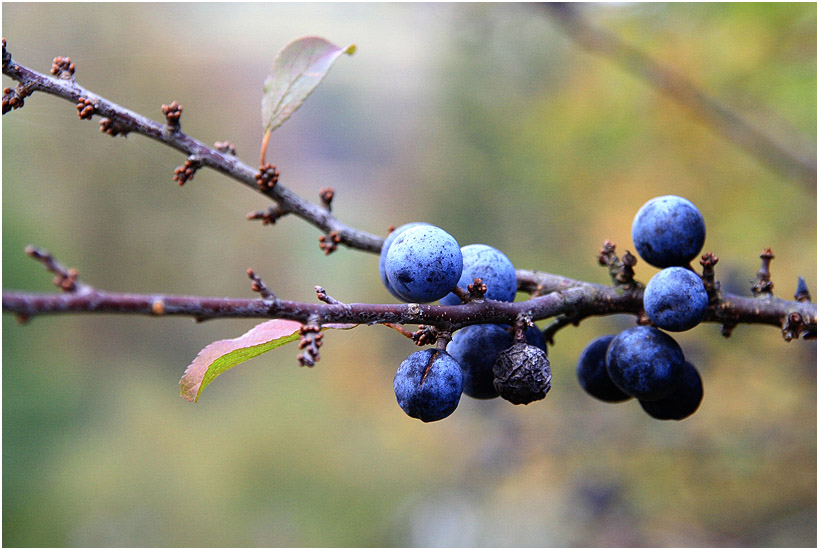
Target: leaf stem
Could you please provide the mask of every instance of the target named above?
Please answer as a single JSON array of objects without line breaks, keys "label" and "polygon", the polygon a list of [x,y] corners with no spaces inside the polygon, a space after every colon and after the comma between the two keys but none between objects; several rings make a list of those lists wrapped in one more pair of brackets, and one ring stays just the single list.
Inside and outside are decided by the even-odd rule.
[{"label": "leaf stem", "polygon": [[263,139],[261,147],[260,154],[259,167],[266,165],[266,154],[268,147],[269,139],[272,132],[269,128],[265,133]]}]

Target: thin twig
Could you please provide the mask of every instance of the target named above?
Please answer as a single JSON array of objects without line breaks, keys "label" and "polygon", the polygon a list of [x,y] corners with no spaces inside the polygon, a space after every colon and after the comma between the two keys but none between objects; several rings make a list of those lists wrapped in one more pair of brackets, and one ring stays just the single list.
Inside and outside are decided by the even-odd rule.
[{"label": "thin twig", "polygon": [[116,133],[137,133],[163,143],[189,156],[193,155],[201,164],[224,174],[275,201],[283,211],[294,214],[328,234],[332,233],[338,235],[340,243],[353,248],[375,253],[380,252],[383,238],[346,225],[332,215],[325,207],[308,202],[280,184],[270,187],[258,185],[256,180],[257,170],[242,162],[234,155],[210,147],[180,131],[169,132],[166,124],[158,123],[108,100],[82,87],[72,80],[61,79],[37,72],[16,62],[8,55],[8,64],[4,60],[3,73],[18,82],[31,93],[37,91],[57,96],[76,104],[82,99],[94,101],[95,114],[108,119],[110,128],[116,128]]}]

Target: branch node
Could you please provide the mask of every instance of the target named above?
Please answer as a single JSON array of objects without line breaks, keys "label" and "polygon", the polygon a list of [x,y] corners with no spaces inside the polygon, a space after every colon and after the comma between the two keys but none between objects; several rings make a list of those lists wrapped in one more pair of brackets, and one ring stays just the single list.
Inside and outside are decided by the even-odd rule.
[{"label": "branch node", "polygon": [[165,303],[163,299],[159,298],[153,301],[151,305],[151,313],[157,316],[161,316],[165,314]]},{"label": "branch node", "polygon": [[313,367],[320,358],[319,348],[322,344],[323,336],[318,318],[312,316],[307,324],[302,325],[299,332],[300,338],[299,345],[299,349],[304,351],[296,357],[300,366],[304,366]]},{"label": "branch node", "polygon": [[715,280],[715,271],[714,267],[720,259],[710,251],[701,257],[700,263],[703,268],[702,275],[702,279],[709,298],[709,304],[719,303],[722,299],[719,281]]},{"label": "branch node", "polygon": [[61,79],[74,81],[75,66],[70,57],[65,57],[59,56],[54,58],[52,62],[51,73]]},{"label": "branch node", "polygon": [[79,118],[83,120],[91,120],[96,111],[98,106],[92,99],[84,97],[80,97],[77,104],[77,109]]},{"label": "branch node", "polygon": [[269,300],[276,301],[277,299],[275,295],[255,273],[252,268],[248,268],[247,273],[252,282],[251,289],[255,292],[259,293],[264,299]]},{"label": "branch node", "polygon": [[434,326],[428,325],[419,325],[417,331],[412,336],[414,343],[418,346],[423,346],[436,344],[438,340],[437,330]]},{"label": "branch node", "polygon": [[290,212],[279,205],[275,205],[263,210],[249,213],[246,218],[249,220],[261,220],[263,225],[273,225],[280,218],[289,213]]},{"label": "branch node", "polygon": [[642,288],[643,285],[634,279],[634,267],[638,261],[636,257],[627,250],[622,259],[615,254],[616,244],[611,241],[605,240],[598,254],[597,258],[599,264],[603,266],[607,266],[610,276],[615,287],[631,290]]},{"label": "branch node", "polygon": [[323,251],[326,256],[337,250],[338,245],[341,241],[341,236],[338,230],[333,230],[327,234],[319,236],[319,246]]},{"label": "branch node", "polygon": [[316,284],[315,289],[318,299],[323,302],[332,305],[337,305],[342,304],[342,302],[328,295],[323,287]]},{"label": "branch node", "polygon": [[467,291],[469,294],[469,301],[474,301],[483,299],[487,291],[487,285],[483,282],[481,278],[475,278],[472,284],[467,285]]},{"label": "branch node", "polygon": [[24,107],[24,98],[31,94],[31,92],[28,88],[21,83],[18,83],[14,89],[6,88],[3,91],[2,106],[2,115],[14,109],[18,109]]},{"label": "branch node", "polygon": [[259,172],[255,175],[256,182],[259,187],[272,189],[277,184],[280,173],[273,164],[267,163],[259,167]]},{"label": "branch node", "polygon": [[221,152],[232,156],[236,156],[236,149],[234,145],[230,141],[226,141],[222,142],[217,141],[214,145],[214,148]]},{"label": "branch node", "polygon": [[514,334],[513,339],[514,343],[527,343],[526,335],[527,329],[533,325],[531,314],[518,314],[514,327]]},{"label": "branch node", "polygon": [[100,120],[100,131],[113,137],[120,135],[126,136],[131,130],[127,125],[115,119],[105,117]]},{"label": "branch node", "polygon": [[72,293],[88,287],[79,281],[79,274],[77,270],[73,268],[68,269],[61,264],[47,251],[36,247],[32,245],[28,245],[25,249],[26,254],[43,265],[50,273],[54,274],[53,284],[59,288],[64,292]]},{"label": "branch node", "polygon": [[751,289],[752,292],[755,297],[759,297],[763,295],[772,295],[774,286],[771,280],[770,265],[775,256],[770,248],[765,248],[760,255],[762,261],[760,269],[757,273],[755,281]]},{"label": "branch node", "polygon": [[323,206],[330,212],[332,203],[335,193],[334,189],[330,187],[326,187],[319,190],[319,195]]},{"label": "branch node", "polygon": [[805,327],[801,314],[797,312],[791,312],[786,318],[782,328],[783,337],[787,343],[794,339],[799,339],[800,335],[803,331]]},{"label": "branch node", "polygon": [[165,130],[170,133],[175,133],[180,131],[180,119],[183,108],[175,100],[169,104],[165,104],[161,105],[161,110],[166,119]]},{"label": "branch node", "polygon": [[188,181],[193,179],[196,171],[202,166],[202,161],[197,155],[190,155],[186,160],[184,164],[174,169],[173,181],[177,181],[179,186],[183,185]]}]

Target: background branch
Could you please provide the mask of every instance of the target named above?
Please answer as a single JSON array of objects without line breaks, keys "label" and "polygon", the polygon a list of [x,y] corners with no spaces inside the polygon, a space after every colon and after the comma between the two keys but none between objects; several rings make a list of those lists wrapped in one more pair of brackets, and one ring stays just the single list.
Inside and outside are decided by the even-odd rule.
[{"label": "background branch", "polygon": [[612,34],[588,23],[577,6],[566,3],[542,3],[542,7],[565,29],[569,37],[585,49],[611,60],[689,110],[717,134],[742,148],[773,169],[789,178],[804,182],[815,194],[817,179],[816,144],[800,144],[795,151],[781,143],[771,135],[754,126],[733,110],[706,94],[691,82]]}]

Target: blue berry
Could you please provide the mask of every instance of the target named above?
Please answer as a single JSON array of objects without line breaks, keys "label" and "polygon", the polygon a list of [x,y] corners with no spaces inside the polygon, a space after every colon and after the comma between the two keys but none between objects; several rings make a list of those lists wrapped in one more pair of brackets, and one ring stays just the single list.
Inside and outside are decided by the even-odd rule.
[{"label": "blue berry", "polygon": [[[491,324],[479,324],[465,327],[455,332],[452,339],[447,347],[447,352],[460,364],[463,376],[463,392],[470,397],[481,399],[487,399],[497,397],[498,393],[493,384],[494,377],[493,366],[499,354],[513,345],[513,329],[507,325]],[[529,344],[546,351],[545,340],[541,332],[535,326],[527,328],[526,339]]]},{"label": "blue berry", "polygon": [[460,365],[445,351],[434,349],[426,349],[412,354],[400,364],[394,379],[394,389],[398,403],[407,415],[428,422],[439,420],[448,416],[457,408],[463,388],[463,380]]},{"label": "blue berry", "polygon": [[[498,250],[490,246],[482,244],[472,244],[461,248],[463,259],[463,270],[457,285],[466,289],[468,284],[472,284],[475,278],[480,278],[487,287],[485,298],[500,301],[513,302],[517,291],[517,280],[514,266],[507,256]],[[454,293],[448,293],[441,301],[441,305],[457,305],[462,302]]]},{"label": "blue berry", "polygon": [[587,345],[579,357],[577,367],[577,377],[582,388],[590,395],[600,400],[610,402],[618,402],[627,400],[631,397],[624,393],[613,383],[606,368],[606,352],[610,342],[616,337],[612,335],[605,335],[597,338]]},{"label": "blue berry", "polygon": [[686,361],[683,370],[680,382],[676,389],[667,397],[658,401],[640,402],[645,411],[654,418],[662,420],[681,420],[690,416],[698,409],[703,397],[703,387],[701,378],[695,367],[690,363]]},{"label": "blue berry", "polygon": [[406,230],[419,225],[430,225],[422,222],[413,222],[411,223],[405,224],[393,230],[385,239],[382,246],[379,259],[379,272],[382,282],[390,293],[397,298],[402,299],[394,290],[387,278],[385,266],[386,262],[387,252],[395,238]]},{"label": "blue berry", "polygon": [[676,387],[679,382],[684,362],[684,354],[674,338],[653,327],[637,326],[622,331],[610,342],[606,354],[606,367],[612,382],[626,394],[641,400],[651,401],[661,399],[669,395]]},{"label": "blue berry", "polygon": [[406,301],[423,303],[439,300],[455,287],[462,273],[463,261],[459,245],[453,237],[440,228],[429,225],[419,225],[405,230],[395,238],[388,249],[385,267],[388,281],[397,295]]},{"label": "blue berry", "polygon": [[632,227],[632,238],[638,253],[647,263],[660,268],[687,265],[702,249],[705,239],[705,225],[703,217],[695,205],[686,199],[672,195],[652,198],[640,208],[634,219]]},{"label": "blue berry", "polygon": [[660,271],[651,278],[644,291],[643,302],[646,313],[653,323],[659,328],[671,331],[683,331],[691,329],[704,319],[708,306],[708,295],[702,280],[700,276],[688,269],[681,267],[670,267]]}]

